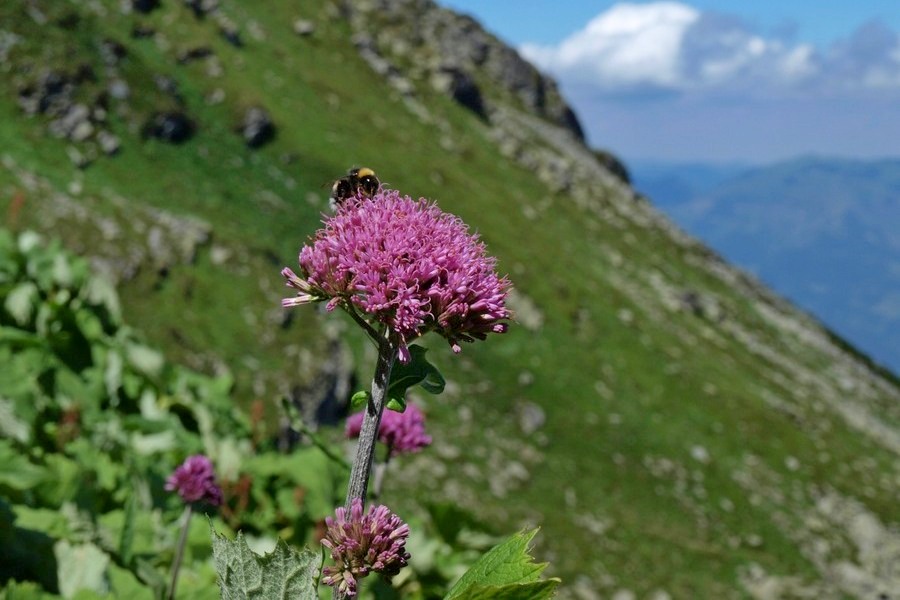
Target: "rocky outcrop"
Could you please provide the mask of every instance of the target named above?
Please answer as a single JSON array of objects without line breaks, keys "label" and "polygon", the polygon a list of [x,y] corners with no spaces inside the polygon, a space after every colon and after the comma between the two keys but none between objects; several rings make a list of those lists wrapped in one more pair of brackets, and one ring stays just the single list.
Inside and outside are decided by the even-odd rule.
[{"label": "rocky outcrop", "polygon": [[560,94],[554,81],[540,73],[512,49],[487,32],[473,19],[438,7],[432,0],[366,0],[343,3],[341,13],[346,15],[357,33],[364,32],[374,40],[374,47],[385,61],[399,64],[411,62],[411,67],[403,69],[404,75],[413,79],[436,82],[439,90],[449,95],[480,116],[490,114],[493,105],[512,101],[530,113],[566,129],[577,139],[583,141],[584,135],[577,118]]},{"label": "rocky outcrop", "polygon": [[91,67],[81,66],[72,74],[54,70],[45,71],[32,82],[20,87],[18,95],[18,104],[27,115],[43,115],[50,118],[46,130],[55,137],[64,139],[78,145],[69,147],[68,153],[74,164],[80,168],[87,167],[101,153],[108,155],[116,154],[119,149],[119,138],[107,129],[108,99],[104,93],[98,94],[92,103],[75,102],[76,91],[81,84],[87,81],[93,83],[97,81]]}]

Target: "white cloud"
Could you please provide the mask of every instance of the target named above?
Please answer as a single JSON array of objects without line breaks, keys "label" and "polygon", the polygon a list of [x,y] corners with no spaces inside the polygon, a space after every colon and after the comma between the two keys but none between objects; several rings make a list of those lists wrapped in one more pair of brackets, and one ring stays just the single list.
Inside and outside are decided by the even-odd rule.
[{"label": "white cloud", "polygon": [[745,22],[727,15],[704,12],[681,2],[663,1],[643,4],[623,3],[615,5],[592,20],[582,29],[555,46],[524,45],[520,50],[524,56],[562,81],[563,85],[577,85],[608,94],[651,90],[671,92],[725,92],[762,95],[777,93],[807,93],[811,90],[895,89],[900,91],[900,35],[877,23],[868,24],[851,36],[822,51],[809,44],[787,41],[755,31]]},{"label": "white cloud", "polygon": [[568,76],[585,81],[598,81],[610,86],[654,85],[661,86],[675,86],[680,78],[679,55],[683,37],[688,28],[700,18],[700,13],[689,6],[675,2],[659,2],[645,5],[618,4],[591,20],[584,29],[572,35],[555,48],[526,45],[521,48],[522,54],[550,72],[565,72]]}]

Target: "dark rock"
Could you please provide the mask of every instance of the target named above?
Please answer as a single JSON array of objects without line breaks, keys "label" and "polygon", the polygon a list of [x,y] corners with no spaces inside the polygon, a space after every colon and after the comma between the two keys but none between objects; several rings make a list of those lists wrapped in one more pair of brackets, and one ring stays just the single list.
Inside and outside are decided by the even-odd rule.
[{"label": "dark rock", "polygon": [[19,90],[18,102],[25,112],[30,115],[37,114],[49,114],[55,116],[66,113],[73,102],[71,98],[74,87],[74,83],[64,74],[57,71],[48,71],[40,77],[37,83],[29,85]]},{"label": "dark rock", "polygon": [[477,115],[481,118],[486,120],[487,116],[483,99],[479,87],[471,76],[463,70],[453,67],[443,67],[440,72],[448,77],[447,92],[454,100]]},{"label": "dark rock", "polygon": [[179,54],[177,61],[178,63],[183,65],[193,61],[203,59],[213,55],[212,49],[206,46],[200,46],[186,50]]},{"label": "dark rock", "polygon": [[178,144],[185,142],[192,137],[195,131],[195,126],[192,120],[185,114],[179,111],[169,111],[155,114],[143,127],[142,134],[145,138],[150,137],[169,143]]},{"label": "dark rock", "polygon": [[593,151],[593,154],[601,164],[611,173],[624,183],[629,184],[631,183],[630,175],[624,163],[616,156],[607,150],[598,149]]},{"label": "dark rock", "polygon": [[114,40],[106,38],[102,41],[100,49],[102,58],[105,64],[109,66],[117,66],[123,57],[127,56],[127,50],[124,45]]},{"label": "dark rock", "polygon": [[247,146],[251,148],[256,148],[261,146],[273,139],[275,134],[275,127],[267,111],[260,107],[251,107],[245,113],[240,126],[239,130],[242,135]]},{"label": "dark rock", "polygon": [[229,26],[220,26],[220,32],[223,38],[230,44],[235,47],[240,48],[244,46],[240,36],[240,32],[236,28]]},{"label": "dark rock", "polygon": [[208,14],[214,11],[218,8],[218,0],[183,0],[185,5],[192,10],[195,16],[200,19],[204,18]]},{"label": "dark rock", "polygon": [[132,8],[137,12],[144,13],[148,13],[155,9],[159,7],[160,3],[159,0],[132,0]]}]

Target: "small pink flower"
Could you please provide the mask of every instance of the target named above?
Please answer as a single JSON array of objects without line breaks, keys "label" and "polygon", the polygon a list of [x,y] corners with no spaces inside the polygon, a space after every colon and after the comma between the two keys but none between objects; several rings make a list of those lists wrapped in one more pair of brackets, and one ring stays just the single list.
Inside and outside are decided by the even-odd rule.
[{"label": "small pink flower", "polygon": [[[405,411],[401,413],[391,410],[384,410],[378,430],[378,440],[390,448],[391,456],[407,453],[414,453],[431,444],[433,438],[425,433],[424,413],[413,403],[408,403]],[[363,411],[350,416],[347,421],[345,433],[348,438],[354,438],[359,436],[365,412]]]},{"label": "small pink flower", "polygon": [[485,247],[458,217],[442,212],[435,204],[422,199],[416,201],[393,190],[381,190],[371,198],[351,199],[344,203],[336,214],[327,218],[310,243],[302,248],[299,256],[300,274],[288,268],[281,270],[289,286],[298,290],[297,296],[281,301],[287,307],[325,300],[329,311],[340,305],[358,310],[371,321],[388,327],[399,343],[399,357],[404,363],[409,360],[408,343],[431,330],[446,338],[455,352],[460,352],[460,342],[486,338],[487,333],[505,333],[510,313],[505,304],[510,282],[495,272],[496,259],[487,255]]},{"label": "small pink flower", "polygon": [[357,596],[357,580],[367,576],[372,571],[388,577],[396,575],[407,563],[410,557],[404,548],[409,532],[409,526],[383,505],[373,506],[364,515],[362,501],[354,498],[349,511],[342,507],[336,509],[336,518],[326,517],[327,530],[321,543],[329,550],[336,565],[323,568],[322,583],[336,588],[342,593],[352,597]]},{"label": "small pink flower", "polygon": [[223,503],[222,491],[215,481],[215,473],[211,462],[205,455],[195,455],[189,457],[174,471],[165,484],[165,489],[169,491],[176,491],[186,503],[204,502],[217,507]]}]

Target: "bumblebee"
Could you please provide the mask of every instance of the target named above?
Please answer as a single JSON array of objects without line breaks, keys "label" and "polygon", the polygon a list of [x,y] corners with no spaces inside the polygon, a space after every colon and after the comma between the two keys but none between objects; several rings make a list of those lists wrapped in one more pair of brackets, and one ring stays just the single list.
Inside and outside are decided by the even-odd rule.
[{"label": "bumblebee", "polygon": [[365,167],[351,169],[346,176],[340,178],[333,183],[330,201],[332,209],[336,209],[340,205],[349,198],[359,195],[370,197],[375,194],[381,185],[381,183],[372,169]]}]

